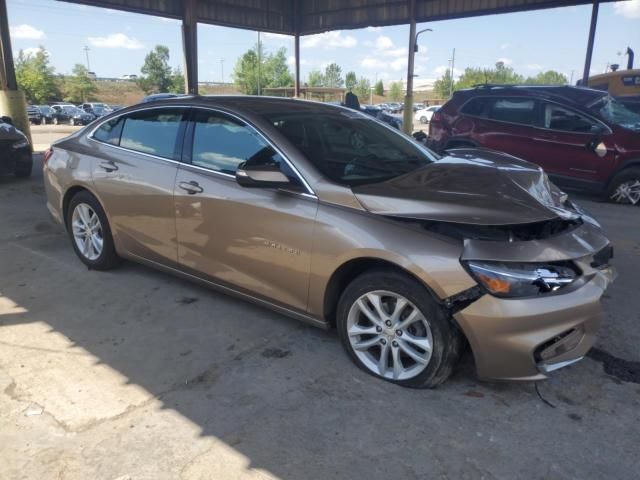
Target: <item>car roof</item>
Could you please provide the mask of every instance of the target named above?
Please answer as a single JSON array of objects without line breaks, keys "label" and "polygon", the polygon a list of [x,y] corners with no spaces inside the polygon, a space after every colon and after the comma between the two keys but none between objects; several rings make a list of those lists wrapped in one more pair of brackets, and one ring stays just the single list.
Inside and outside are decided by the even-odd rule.
[{"label": "car roof", "polygon": [[590,88],[564,85],[500,85],[489,84],[485,85],[479,85],[473,88],[459,91],[471,96],[490,94],[490,96],[505,94],[513,95],[522,94],[574,103],[575,105],[582,106],[588,105],[607,95],[607,92]]}]

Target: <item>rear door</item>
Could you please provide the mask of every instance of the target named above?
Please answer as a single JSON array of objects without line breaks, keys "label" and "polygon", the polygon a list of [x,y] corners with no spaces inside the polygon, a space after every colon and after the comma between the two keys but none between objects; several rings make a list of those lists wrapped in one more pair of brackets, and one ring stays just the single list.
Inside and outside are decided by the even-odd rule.
[{"label": "rear door", "polygon": [[[199,276],[249,292],[304,311],[307,306],[312,236],[317,208],[317,201],[284,157],[259,133],[251,126],[235,117],[219,111],[195,108],[185,139],[185,161],[180,165],[175,184],[176,224],[178,239],[178,260],[182,268]],[[238,164],[251,159],[277,164],[294,184],[289,191],[267,188],[244,188],[236,183],[235,174]]]},{"label": "rear door", "polygon": [[120,249],[126,252],[162,264],[177,265],[177,248],[173,191],[186,123],[187,108],[159,107],[136,111],[106,122],[93,135],[97,148],[92,170],[94,186],[106,210],[115,239]]},{"label": "rear door", "polygon": [[[599,172],[613,162],[614,149],[612,143],[608,141],[609,133],[608,127],[596,120],[573,109],[548,101],[542,101],[540,126],[535,133],[536,151],[540,151],[540,158],[535,162],[542,165],[549,174],[565,177],[570,177],[587,181],[597,181],[599,177]],[[607,147],[607,153],[601,158],[592,148],[602,140]]]}]

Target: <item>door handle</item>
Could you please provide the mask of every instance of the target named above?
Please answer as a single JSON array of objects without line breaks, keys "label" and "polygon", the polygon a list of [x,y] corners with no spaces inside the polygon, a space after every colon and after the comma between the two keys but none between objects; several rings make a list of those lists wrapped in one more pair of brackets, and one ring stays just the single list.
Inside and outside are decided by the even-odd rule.
[{"label": "door handle", "polygon": [[188,182],[179,182],[178,186],[189,194],[192,195],[197,193],[201,193],[203,192],[203,188],[199,186],[199,184],[195,181],[192,181]]},{"label": "door handle", "polygon": [[109,161],[104,161],[99,164],[100,168],[104,169],[106,172],[110,172],[118,170],[118,166],[113,162]]}]

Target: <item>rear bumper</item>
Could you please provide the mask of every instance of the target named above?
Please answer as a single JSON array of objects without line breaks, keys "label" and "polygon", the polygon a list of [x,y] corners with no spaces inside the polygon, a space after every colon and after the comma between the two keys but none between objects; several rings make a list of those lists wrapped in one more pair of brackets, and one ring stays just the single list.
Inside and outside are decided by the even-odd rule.
[{"label": "rear bumper", "polygon": [[578,289],[568,293],[533,299],[502,299],[486,295],[453,316],[465,334],[473,350],[478,376],[483,379],[515,381],[540,380],[546,378],[550,372],[579,361],[592,346],[603,315],[599,300],[614,276],[610,270],[596,271],[591,279]]},{"label": "rear bumper", "polygon": [[0,145],[0,174],[8,174],[14,172],[17,164],[25,164],[32,163],[32,156],[31,147],[29,146],[14,150],[9,144],[5,145]]}]

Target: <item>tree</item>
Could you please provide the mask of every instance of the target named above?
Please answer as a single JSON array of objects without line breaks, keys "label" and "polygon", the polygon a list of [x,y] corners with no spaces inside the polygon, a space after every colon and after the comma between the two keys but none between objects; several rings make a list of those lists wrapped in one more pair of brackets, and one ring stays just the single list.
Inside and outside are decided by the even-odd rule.
[{"label": "tree", "polygon": [[170,78],[170,82],[169,91],[173,93],[185,93],[185,79],[180,68],[175,68],[172,73]]},{"label": "tree", "polygon": [[320,87],[324,86],[324,76],[320,70],[313,70],[309,72],[308,77],[308,85],[311,87]]},{"label": "tree", "polygon": [[144,63],[141,69],[142,77],[138,79],[138,84],[143,91],[147,94],[154,93],[161,93],[168,92],[172,85],[172,78],[173,72],[168,62],[170,57],[168,47],[161,45],[157,45],[154,49],[146,55]]},{"label": "tree", "polygon": [[369,80],[365,77],[361,77],[358,81],[355,87],[355,91],[361,100],[362,99],[369,100],[371,92],[371,85]]},{"label": "tree", "polygon": [[437,98],[442,99],[447,99],[450,95],[452,78],[450,69],[447,69],[441,78],[435,81],[433,90]]},{"label": "tree", "polygon": [[357,79],[355,72],[351,71],[345,75],[345,86],[347,90],[351,90],[355,89],[358,82]]},{"label": "tree", "polygon": [[394,101],[398,101],[402,99],[403,93],[403,86],[401,82],[393,82],[390,84],[389,91],[389,95],[390,99]]},{"label": "tree", "polygon": [[524,82],[524,77],[516,73],[512,67],[508,67],[502,62],[497,62],[494,69],[466,68],[463,74],[458,78],[454,88],[455,90],[472,87],[479,84],[520,84]]},{"label": "tree", "polygon": [[64,84],[64,99],[73,103],[82,103],[87,101],[97,90],[94,80],[90,77],[87,68],[81,64],[75,64],[72,71],[73,75],[65,79]]},{"label": "tree", "polygon": [[59,93],[55,77],[55,70],[49,63],[48,51],[47,53],[42,45],[35,53],[25,55],[22,49],[19,53],[15,66],[16,77],[19,89],[23,91],[29,102],[37,104],[44,103],[59,96]]},{"label": "tree", "polygon": [[375,85],[374,93],[378,96],[384,96],[384,86],[382,80],[378,80]]},{"label": "tree", "polygon": [[550,70],[540,73],[534,77],[528,77],[525,83],[532,84],[562,85],[566,85],[568,81],[567,77],[563,74],[559,72]]},{"label": "tree", "polygon": [[259,93],[260,86],[260,93],[264,87],[278,87],[291,86],[293,83],[293,77],[287,65],[286,48],[281,48],[274,54],[268,54],[263,51],[262,43],[245,52],[237,61],[233,73],[234,82],[240,89],[243,93],[254,95]]},{"label": "tree", "polygon": [[324,74],[324,86],[327,87],[338,88],[343,86],[344,82],[342,75],[342,71],[340,66],[335,63],[332,63],[326,66]]}]

